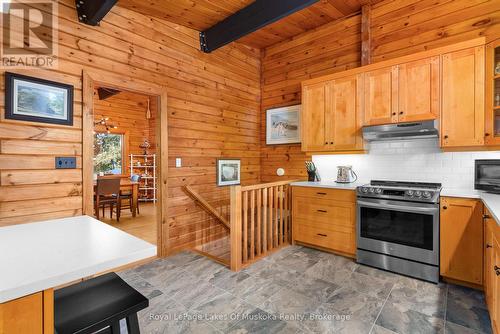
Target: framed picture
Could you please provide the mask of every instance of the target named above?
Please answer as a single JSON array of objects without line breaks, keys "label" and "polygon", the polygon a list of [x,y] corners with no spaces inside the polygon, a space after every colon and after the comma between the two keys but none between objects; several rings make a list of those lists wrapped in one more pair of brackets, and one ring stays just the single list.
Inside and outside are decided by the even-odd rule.
[{"label": "framed picture", "polygon": [[292,106],[270,109],[266,110],[266,144],[270,145],[277,144],[301,143],[300,132],[300,115],[301,105],[294,105]]},{"label": "framed picture", "polygon": [[5,77],[5,119],[9,119],[36,122],[66,125],[73,126],[73,86],[47,80],[6,72]]},{"label": "framed picture", "polygon": [[241,159],[217,159],[217,186],[223,186],[236,185],[240,184],[241,178]]}]

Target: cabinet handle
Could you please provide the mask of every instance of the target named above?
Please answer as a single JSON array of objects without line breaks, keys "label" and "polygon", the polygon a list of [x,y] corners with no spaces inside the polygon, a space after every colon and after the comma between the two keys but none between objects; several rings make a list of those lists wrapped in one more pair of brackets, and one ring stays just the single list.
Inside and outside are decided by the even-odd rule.
[{"label": "cabinet handle", "polygon": [[317,195],[326,195],[326,193],[322,192],[317,192]]},{"label": "cabinet handle", "polygon": [[444,139],[448,139],[448,135],[444,135],[443,139],[444,137]]},{"label": "cabinet handle", "polygon": [[317,235],[319,236],[326,237],[328,236],[325,234],[318,233]]},{"label": "cabinet handle", "polygon": [[500,270],[500,266],[499,268],[496,264],[494,267],[495,272],[496,271]]},{"label": "cabinet handle", "polygon": [[485,133],[485,137],[487,137],[491,135],[489,133]]},{"label": "cabinet handle", "polygon": [[447,210],[447,206],[443,206],[443,210]]},{"label": "cabinet handle", "polygon": [[325,142],[325,145],[328,145],[328,142]]},{"label": "cabinet handle", "polygon": [[492,248],[492,245],[488,244],[486,244],[486,249],[491,248]]},{"label": "cabinet handle", "polygon": [[324,210],[318,209],[317,212],[326,213],[327,213],[327,210]]},{"label": "cabinet handle", "polygon": [[399,115],[403,115],[404,113],[405,112],[401,111],[400,110]]},{"label": "cabinet handle", "polygon": [[333,145],[334,143],[335,142],[331,142],[329,143]]},{"label": "cabinet handle", "polygon": [[395,116],[396,114],[396,112],[393,112],[392,115]]},{"label": "cabinet handle", "polygon": [[486,214],[483,214],[482,218],[483,216],[483,219],[489,219],[492,217]]}]

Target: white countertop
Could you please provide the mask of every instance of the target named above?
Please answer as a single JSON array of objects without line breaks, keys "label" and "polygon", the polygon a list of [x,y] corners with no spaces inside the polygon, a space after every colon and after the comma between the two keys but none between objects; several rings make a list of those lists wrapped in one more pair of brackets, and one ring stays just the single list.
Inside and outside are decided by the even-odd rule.
[{"label": "white countertop", "polygon": [[135,237],[88,216],[79,216],[33,223],[10,226],[0,228],[0,303],[4,302],[67,283],[137,261],[156,256],[157,251],[156,246]]},{"label": "white countertop", "polygon": [[350,183],[338,183],[334,181],[323,181],[317,182],[301,181],[297,181],[299,182],[295,182],[291,183],[291,186],[310,187],[328,188],[337,189],[351,190],[355,190],[357,186],[361,186],[370,182],[364,182],[358,181]]},{"label": "white countertop", "polygon": [[449,197],[471,198],[475,198],[477,199],[481,198],[481,195],[482,191],[475,190],[471,188],[456,188],[444,187],[441,191],[440,196]]}]

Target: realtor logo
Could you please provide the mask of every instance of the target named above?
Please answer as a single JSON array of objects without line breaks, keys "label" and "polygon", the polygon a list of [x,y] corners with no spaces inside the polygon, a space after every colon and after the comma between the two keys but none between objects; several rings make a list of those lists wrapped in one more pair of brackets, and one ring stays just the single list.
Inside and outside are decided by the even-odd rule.
[{"label": "realtor logo", "polygon": [[43,0],[17,0],[7,1],[3,0],[1,3],[2,17],[2,43],[0,53],[0,68],[37,68],[46,67],[53,68],[57,66],[57,1]]}]

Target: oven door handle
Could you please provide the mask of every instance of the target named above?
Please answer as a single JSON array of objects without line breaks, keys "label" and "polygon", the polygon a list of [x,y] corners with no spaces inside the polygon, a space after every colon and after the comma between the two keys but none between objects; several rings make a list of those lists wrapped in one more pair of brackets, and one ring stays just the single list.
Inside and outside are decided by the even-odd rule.
[{"label": "oven door handle", "polygon": [[381,209],[392,209],[400,211],[408,212],[425,213],[436,213],[440,210],[436,207],[432,207],[428,208],[411,206],[405,205],[396,205],[384,203],[376,203],[363,201],[358,199],[357,204],[360,206]]}]

